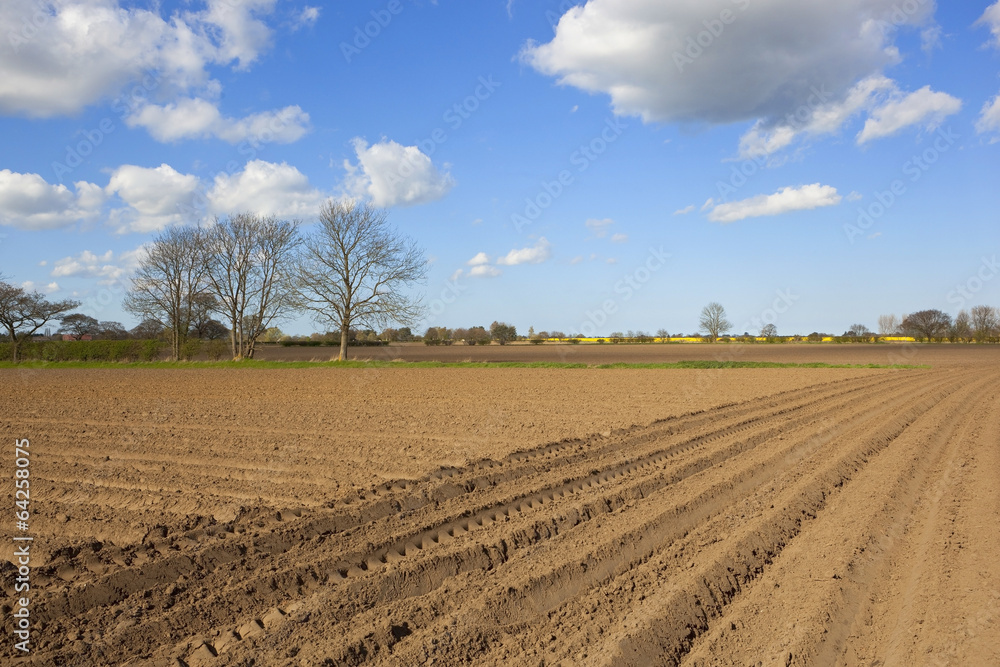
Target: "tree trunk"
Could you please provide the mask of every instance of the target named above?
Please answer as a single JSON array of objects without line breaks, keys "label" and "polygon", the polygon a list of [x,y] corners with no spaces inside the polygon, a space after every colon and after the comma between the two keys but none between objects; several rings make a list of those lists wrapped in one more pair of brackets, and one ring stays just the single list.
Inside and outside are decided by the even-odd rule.
[{"label": "tree trunk", "polygon": [[346,361],[347,357],[347,350],[350,327],[345,324],[341,328],[340,352],[339,354],[338,361]]}]

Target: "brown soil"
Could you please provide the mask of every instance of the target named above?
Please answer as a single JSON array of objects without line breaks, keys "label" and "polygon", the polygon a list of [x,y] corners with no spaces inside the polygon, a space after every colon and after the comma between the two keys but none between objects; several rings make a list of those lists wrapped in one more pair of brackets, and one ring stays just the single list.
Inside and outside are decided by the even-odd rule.
[{"label": "brown soil", "polygon": [[[706,371],[528,369],[0,370],[0,436],[31,439],[33,654],[14,665],[111,665],[542,664],[1000,665],[1000,400],[1000,350],[924,347],[911,362],[934,366],[917,370],[778,369]],[[769,360],[869,363],[888,346],[812,346],[807,359],[790,346],[751,346],[769,351]],[[10,621],[14,577],[10,518],[0,523],[5,608],[0,663],[15,658]],[[3,497],[13,498],[13,446],[0,464]]]}]

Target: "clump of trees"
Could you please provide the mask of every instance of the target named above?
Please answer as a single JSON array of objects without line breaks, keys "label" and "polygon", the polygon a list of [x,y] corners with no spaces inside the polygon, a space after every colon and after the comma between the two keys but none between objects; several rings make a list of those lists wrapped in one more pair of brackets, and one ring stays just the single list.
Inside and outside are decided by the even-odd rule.
[{"label": "clump of trees", "polygon": [[494,321],[491,325],[489,330],[491,338],[500,345],[505,345],[517,339],[517,334],[515,326],[502,322]]},{"label": "clump of trees", "polygon": [[[328,201],[321,210],[317,231],[304,239],[299,235],[298,222],[250,213],[236,213],[205,228],[171,228],[156,236],[133,278],[123,308],[143,319],[143,330],[165,329],[173,359],[189,356],[194,343],[185,348],[188,340],[217,340],[228,334],[233,359],[253,358],[256,344],[280,321],[303,311],[310,312],[318,323],[332,326],[338,333],[341,361],[358,325],[365,326],[373,344],[381,341],[375,331],[392,322],[414,322],[421,312],[419,301],[408,296],[403,289],[422,280],[427,269],[422,250],[388,226],[386,212],[361,203]],[[218,314],[226,324],[211,317]],[[407,328],[406,339],[413,338]]]}]

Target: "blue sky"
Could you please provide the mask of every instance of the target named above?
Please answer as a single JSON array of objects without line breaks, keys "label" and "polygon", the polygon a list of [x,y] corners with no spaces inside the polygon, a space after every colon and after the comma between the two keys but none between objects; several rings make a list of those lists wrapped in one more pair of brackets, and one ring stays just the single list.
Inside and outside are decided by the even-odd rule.
[{"label": "blue sky", "polygon": [[[357,197],[388,208],[390,221],[425,248],[431,265],[422,292],[430,313],[419,325],[471,326],[504,320],[526,329],[606,334],[617,329],[693,333],[702,306],[721,301],[739,333],[773,321],[781,333],[841,332],[857,321],[874,329],[880,314],[1000,304],[997,212],[1000,208],[1000,2],[935,3],[931,0],[602,0],[550,2],[428,0],[317,4],[279,0],[137,3],[108,0],[37,0],[0,6],[0,274],[56,298],[77,298],[88,315],[135,325],[120,305],[130,272],[157,231],[247,209],[301,220],[306,233],[320,204],[329,197]],[[305,333],[321,328],[304,317],[282,325],[286,332]]]}]

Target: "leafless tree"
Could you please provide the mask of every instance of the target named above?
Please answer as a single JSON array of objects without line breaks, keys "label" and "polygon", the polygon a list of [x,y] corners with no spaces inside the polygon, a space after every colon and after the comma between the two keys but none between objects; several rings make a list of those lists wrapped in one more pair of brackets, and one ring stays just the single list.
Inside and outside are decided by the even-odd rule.
[{"label": "leafless tree", "polygon": [[318,229],[305,242],[297,278],[297,294],[302,307],[311,311],[317,321],[329,323],[339,329],[341,334],[339,360],[346,360],[350,328],[359,322],[377,331],[390,322],[413,323],[418,319],[422,311],[419,301],[404,293],[404,289],[425,279],[427,265],[422,251],[412,240],[402,236],[388,225],[386,213],[367,204],[344,201],[328,201],[321,211]]},{"label": "leafless tree", "polygon": [[968,342],[972,337],[972,329],[970,316],[968,312],[963,309],[956,316],[949,332],[949,337],[952,342]]},{"label": "leafless tree", "polygon": [[164,323],[169,333],[172,360],[180,359],[182,345],[187,336],[197,309],[197,301],[207,290],[207,263],[205,253],[205,233],[199,228],[168,228],[154,239],[131,280],[131,286],[122,304],[126,311],[145,319],[153,319]]},{"label": "leafless tree", "polygon": [[778,333],[776,325],[772,323],[768,323],[763,326],[760,331],[760,336],[766,338],[773,338],[777,337]]},{"label": "leafless tree", "polygon": [[95,318],[79,313],[75,313],[64,316],[60,318],[61,326],[59,332],[68,334],[75,340],[82,340],[83,336],[88,335],[95,335],[99,333],[99,321]]},{"label": "leafless tree", "polygon": [[902,326],[903,330],[912,335],[919,338],[925,338],[929,341],[942,338],[946,335],[951,324],[951,317],[940,310],[933,309],[916,312],[906,316],[903,321]]},{"label": "leafless tree", "polygon": [[100,321],[98,325],[98,332],[101,338],[107,340],[123,340],[128,338],[129,333],[120,322],[114,321]]},{"label": "leafless tree", "polygon": [[656,333],[656,337],[662,341],[660,342],[667,342],[670,337],[668,330],[664,328],[659,328]]},{"label": "leafless tree", "polygon": [[50,302],[40,293],[36,291],[29,292],[21,287],[5,282],[0,282],[0,324],[5,328],[11,343],[11,360],[15,362],[19,360],[19,349],[25,339],[30,340],[33,334],[46,324],[80,305],[77,301],[67,300]]},{"label": "leafless tree", "polygon": [[295,270],[296,254],[301,242],[295,222],[284,221],[272,216],[261,216],[251,213],[239,213],[217,221],[207,234],[208,278],[212,293],[218,301],[217,311],[224,314],[230,326],[232,356],[237,359],[253,357],[256,342],[273,323],[290,315],[298,309],[295,285]]},{"label": "leafless tree", "polygon": [[732,326],[731,322],[726,319],[726,313],[724,307],[717,302],[711,302],[701,310],[700,323],[701,330],[709,334],[714,343],[720,335],[728,331]]},{"label": "leafless tree", "polygon": [[1000,326],[1000,312],[995,308],[990,306],[980,305],[972,308],[970,315],[970,322],[974,339],[978,342],[983,342],[992,337]]},{"label": "leafless tree", "polygon": [[900,321],[897,315],[891,314],[886,314],[879,316],[878,321],[879,334],[885,336],[890,336],[898,333],[900,328]]}]

